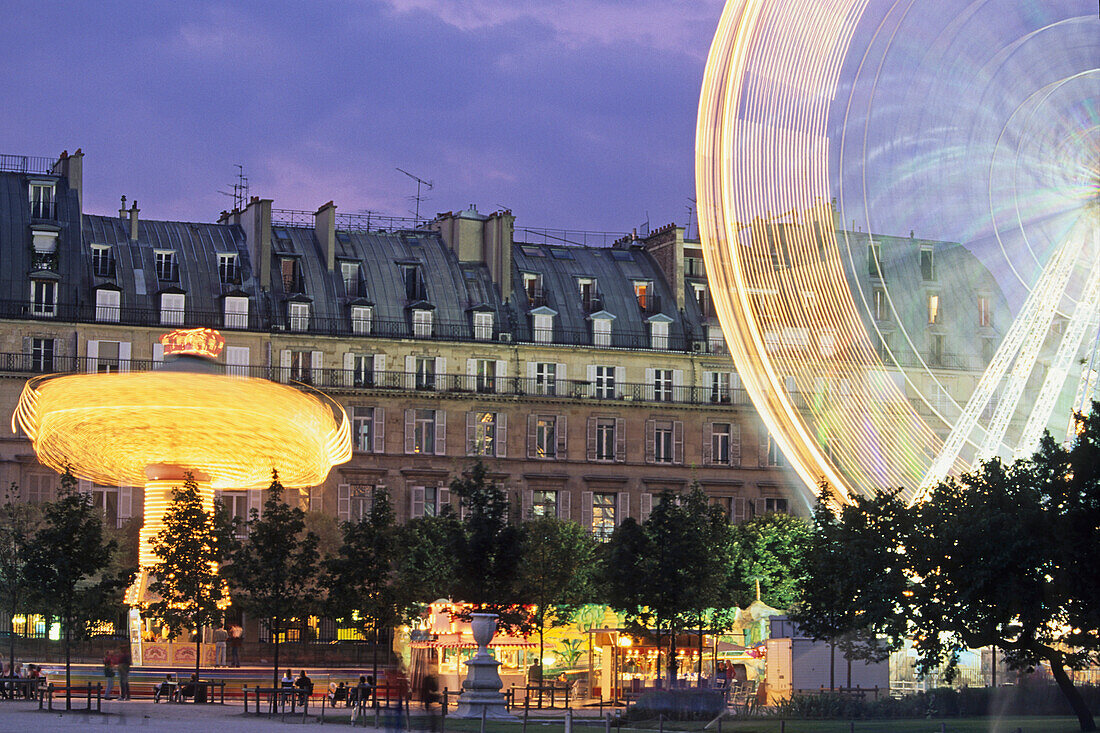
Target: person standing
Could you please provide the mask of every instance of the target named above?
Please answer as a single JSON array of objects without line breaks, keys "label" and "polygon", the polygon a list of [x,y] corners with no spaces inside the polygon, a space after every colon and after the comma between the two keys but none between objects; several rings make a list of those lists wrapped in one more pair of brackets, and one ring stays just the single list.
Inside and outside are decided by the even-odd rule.
[{"label": "person standing", "polygon": [[438,721],[433,708],[433,704],[437,703],[440,699],[438,679],[434,668],[429,668],[427,672],[422,678],[420,686],[420,698],[429,719],[429,730],[434,732],[438,730]]},{"label": "person standing", "polygon": [[113,688],[115,676],[115,670],[116,658],[113,651],[109,651],[104,655],[103,662],[104,666],[103,671],[106,681],[103,699],[108,700],[110,699]]},{"label": "person standing", "polygon": [[227,641],[227,645],[229,653],[229,666],[234,667],[240,667],[240,653],[243,642],[243,629],[237,625],[232,625],[229,629],[229,635]]},{"label": "person standing", "polygon": [[119,656],[118,661],[119,693],[119,698],[125,700],[130,700],[131,696],[129,682],[129,675],[132,659],[128,648],[123,650]]},{"label": "person standing", "polygon": [[214,667],[222,667],[226,666],[226,654],[227,640],[229,637],[229,633],[225,627],[219,626],[213,633],[213,640],[215,648],[215,656]]}]

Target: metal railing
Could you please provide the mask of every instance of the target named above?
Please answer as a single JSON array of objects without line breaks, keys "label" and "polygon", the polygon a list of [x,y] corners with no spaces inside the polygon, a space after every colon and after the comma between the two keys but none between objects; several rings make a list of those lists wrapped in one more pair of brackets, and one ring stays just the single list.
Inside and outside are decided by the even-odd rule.
[{"label": "metal railing", "polygon": [[0,154],[0,172],[11,172],[27,174],[51,174],[56,159],[49,157]]},{"label": "metal railing", "polygon": [[[411,217],[390,216],[371,211],[348,213],[338,212],[335,217],[335,229],[343,231],[384,231],[388,232],[414,230],[422,227],[427,222]],[[310,211],[272,208],[272,225],[278,225],[313,229],[315,223],[315,213]]]},{"label": "metal railing", "polygon": [[[30,301],[0,301],[0,319],[51,320],[80,323],[110,323],[119,325],[153,327],[168,326],[187,328],[203,327],[224,330],[243,330],[343,337],[369,337],[387,339],[411,339],[458,342],[511,342],[579,346],[595,346],[592,329],[566,329],[556,326],[547,333],[540,331],[538,339],[534,331],[526,325],[506,331],[497,323],[491,331],[475,328],[470,321],[432,321],[429,332],[426,326],[415,328],[411,318],[385,319],[320,318],[312,315],[262,314],[252,310],[246,314],[187,309],[181,314],[176,309],[167,313],[159,308],[62,304],[54,304],[52,313],[44,313]],[[723,342],[681,334],[671,334],[654,339],[647,330],[630,331],[613,329],[604,347],[618,349],[720,354],[727,353]]]},{"label": "metal railing", "polygon": [[47,220],[56,220],[56,202],[52,200],[39,199],[30,201],[30,215],[32,219]]},{"label": "metal railing", "polygon": [[[514,237],[515,241],[528,244],[571,245],[594,247],[608,247],[628,234],[624,232],[600,231],[530,227],[516,227]],[[520,234],[527,236],[522,240]]]},{"label": "metal railing", "polygon": [[[232,376],[259,378],[286,383],[298,383],[332,391],[377,390],[400,392],[543,397],[617,403],[650,403],[745,406],[751,403],[744,389],[688,385],[664,386],[630,382],[597,385],[586,380],[562,379],[552,380],[522,377],[491,377],[460,374],[433,374],[421,372],[388,371],[366,372],[351,370],[322,368],[216,364],[216,370]],[[161,368],[162,362],[133,359],[128,360],[64,356],[54,356],[50,359],[17,353],[0,353],[0,372],[11,374],[104,372],[140,372]]]}]

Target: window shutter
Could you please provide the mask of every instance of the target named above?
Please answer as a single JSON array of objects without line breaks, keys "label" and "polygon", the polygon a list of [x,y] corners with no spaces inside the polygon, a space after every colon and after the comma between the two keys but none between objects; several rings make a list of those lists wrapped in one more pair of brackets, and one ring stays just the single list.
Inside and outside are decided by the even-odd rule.
[{"label": "window shutter", "polygon": [[532,394],[535,392],[536,366],[536,362],[527,361],[526,364],[526,378],[527,382],[524,390],[522,390],[523,393]]},{"label": "window shutter", "polygon": [[[32,338],[24,336],[22,339],[23,348],[22,351],[23,354],[29,357],[33,351],[33,347]],[[26,361],[23,363],[27,363]]]},{"label": "window shutter", "polygon": [[250,489],[248,492],[248,520],[251,521],[254,511],[257,517],[262,516],[263,504],[263,489]]},{"label": "window shutter", "polygon": [[467,378],[466,389],[473,392],[476,388],[476,360],[472,358],[468,358],[466,361],[466,372]]},{"label": "window shutter", "polygon": [[673,396],[672,398],[674,402],[683,400],[681,395],[682,391],[681,388],[683,384],[683,370],[673,370]]},{"label": "window shutter", "polygon": [[119,342],[118,351],[119,349],[119,372],[130,372],[131,348],[131,342]]},{"label": "window shutter", "polygon": [[163,362],[164,358],[164,345],[158,342],[152,343],[152,361],[157,362]]},{"label": "window shutter", "polygon": [[448,389],[449,385],[446,384],[446,357],[435,357],[436,389]]},{"label": "window shutter", "polygon": [[373,441],[373,452],[376,454],[385,454],[384,434],[385,422],[385,410],[381,407],[375,407],[373,410],[373,428],[374,432]]},{"label": "window shutter", "polygon": [[86,361],[86,371],[94,374],[97,370],[98,364],[98,354],[99,342],[95,340],[90,340],[87,342]]},{"label": "window shutter", "polygon": [[495,368],[496,370],[495,391],[499,393],[503,393],[507,391],[504,385],[504,381],[507,376],[507,361],[503,360],[497,360]]},{"label": "window shutter", "polygon": [[625,381],[625,367],[620,366],[616,366],[614,370],[615,386],[615,397],[620,398],[624,393]]},{"label": "window shutter", "polygon": [[567,417],[564,415],[558,415],[555,419],[555,435],[557,442],[557,449],[556,458],[560,460],[567,460]]},{"label": "window shutter", "polygon": [[746,499],[742,497],[735,497],[732,501],[732,507],[733,519],[735,523],[739,523],[745,520],[746,516]]},{"label": "window shutter", "polygon": [[758,454],[758,466],[763,467],[767,467],[767,457],[768,433],[767,429],[762,427],[758,432]]},{"label": "window shutter", "polygon": [[380,375],[386,371],[386,354],[375,354],[373,357],[373,370],[375,374],[376,384],[380,379]]},{"label": "window shutter", "polygon": [[581,521],[582,527],[591,531],[593,519],[593,492],[585,490],[582,494]]},{"label": "window shutter", "polygon": [[290,377],[291,353],[289,349],[282,349],[280,355],[280,366],[281,370],[280,375],[280,381],[284,382],[288,382]]},{"label": "window shutter", "polygon": [[655,420],[650,419],[645,421],[645,463],[655,463]]},{"label": "window shutter", "polygon": [[132,517],[132,499],[133,489],[129,486],[120,486],[118,498],[118,526],[121,527],[124,520]]},{"label": "window shutter", "polygon": [[435,410],[435,455],[446,455],[446,410]]},{"label": "window shutter", "polygon": [[590,416],[587,420],[586,452],[587,460],[592,461],[596,460],[596,418]]},{"label": "window shutter", "polygon": [[411,486],[410,497],[411,501],[410,506],[410,519],[424,516],[424,508],[425,494],[423,486]]},{"label": "window shutter", "polygon": [[764,515],[766,511],[766,499],[762,498],[758,498],[754,500],[753,499],[755,508],[754,515],[755,517],[759,517]]},{"label": "window shutter", "polygon": [[338,484],[337,517],[339,521],[350,521],[350,484]]},{"label": "window shutter", "polygon": [[438,505],[438,511],[442,512],[444,508],[450,506],[450,489],[445,487],[441,486],[437,489]]},{"label": "window shutter", "polygon": [[413,390],[416,384],[415,363],[415,357],[411,355],[405,357],[406,389]]},{"label": "window shutter", "polygon": [[714,458],[712,450],[713,432],[713,422],[706,422],[703,427],[702,436],[702,465],[710,465],[714,462]]},{"label": "window shutter", "polygon": [[471,411],[466,411],[466,455],[471,456],[475,454],[476,445],[475,444],[476,420],[476,413]]},{"label": "window shutter", "polygon": [[704,392],[704,400],[709,401],[718,401],[717,395],[715,393],[715,383],[714,378],[715,372],[709,371],[703,371],[703,376],[702,385]]},{"label": "window shutter", "polygon": [[645,381],[643,389],[644,393],[644,399],[648,401],[653,401],[655,397],[655,372],[654,368],[645,368]]},{"label": "window shutter", "polygon": [[528,415],[527,422],[527,458],[536,458],[537,426],[537,422],[538,416],[532,413]]},{"label": "window shutter", "polygon": [[567,368],[565,363],[556,363],[555,374],[556,390],[555,390],[558,395],[565,395],[566,393]]},{"label": "window shutter", "polygon": [[411,455],[414,451],[414,437],[415,423],[414,421],[415,411],[411,409],[404,410],[405,419],[404,442],[404,452]]},{"label": "window shutter", "polygon": [[595,382],[596,378],[596,365],[588,364],[587,368],[588,396],[594,398],[596,395],[596,386]]},{"label": "window shutter", "polygon": [[564,490],[557,491],[557,499],[559,518],[564,521],[571,521],[571,492]]},{"label": "window shutter", "polygon": [[652,493],[646,492],[640,495],[639,520],[640,523],[644,523],[650,515],[652,510],[652,503],[653,497]]},{"label": "window shutter", "polygon": [[495,444],[496,452],[496,457],[504,459],[507,455],[507,415],[503,412],[496,412],[497,428]]},{"label": "window shutter", "polygon": [[615,453],[615,460],[620,463],[626,461],[626,445],[625,422],[624,418],[615,418],[615,438],[616,442]]},{"label": "window shutter", "polygon": [[355,354],[351,352],[345,352],[343,359],[343,378],[342,382],[344,387],[350,387],[354,385],[354,378],[353,373],[355,361]]},{"label": "window shutter", "polygon": [[630,498],[628,493],[624,491],[617,494],[617,501],[618,505],[615,520],[616,525],[621,524],[629,516]]},{"label": "window shutter", "polygon": [[524,521],[528,520],[531,516],[533,501],[533,490],[526,489],[521,492],[521,509],[522,513],[521,518]]},{"label": "window shutter", "polygon": [[319,386],[327,384],[323,377],[323,351],[311,351],[311,383]]},{"label": "window shutter", "polygon": [[673,462],[676,464],[682,464],[684,461],[684,425],[682,421],[673,421]]},{"label": "window shutter", "polygon": [[741,466],[741,432],[740,425],[736,423],[731,423],[730,430],[730,438],[729,465],[736,467]]}]

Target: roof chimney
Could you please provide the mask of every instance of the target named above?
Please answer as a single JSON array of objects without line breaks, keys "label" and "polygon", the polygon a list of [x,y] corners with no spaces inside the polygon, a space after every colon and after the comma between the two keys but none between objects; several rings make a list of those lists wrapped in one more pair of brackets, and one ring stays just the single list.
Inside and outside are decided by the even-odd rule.
[{"label": "roof chimney", "polygon": [[129,212],[130,226],[130,240],[134,242],[138,241],[138,215],[139,211],[138,206],[138,202],[134,200]]},{"label": "roof chimney", "polygon": [[126,195],[122,195],[119,213],[120,220],[125,221],[127,217]]},{"label": "roof chimney", "polygon": [[318,209],[315,213],[315,237],[325,256],[327,269],[331,272],[335,270],[335,249],[336,245],[335,232],[335,224],[336,206],[333,201],[329,201]]}]

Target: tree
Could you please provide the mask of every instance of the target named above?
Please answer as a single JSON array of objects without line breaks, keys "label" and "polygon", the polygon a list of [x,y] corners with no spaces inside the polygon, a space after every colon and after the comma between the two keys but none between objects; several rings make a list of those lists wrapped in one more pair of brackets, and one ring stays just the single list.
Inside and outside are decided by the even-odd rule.
[{"label": "tree", "polygon": [[[121,591],[133,580],[133,569],[120,573],[106,573],[116,549],[115,542],[106,539],[101,514],[94,506],[89,495],[77,491],[77,480],[68,469],[61,477],[58,499],[44,506],[42,524],[36,532],[27,553],[26,578],[38,591],[38,597],[46,610],[62,621],[66,662],[66,688],[71,687],[71,645],[73,640],[84,635],[90,623],[102,620],[116,620]],[[71,696],[66,692],[66,708],[71,709]]]},{"label": "tree", "polygon": [[150,595],[157,599],[146,606],[150,613],[163,622],[173,639],[189,629],[196,630],[196,678],[200,673],[202,628],[221,622],[227,599],[225,582],[217,570],[222,554],[212,512],[205,512],[197,484],[189,471],[183,485],[172,489],[173,500],[164,516],[164,528],[152,538],[152,548],[159,561],[151,570]]},{"label": "tree", "polygon": [[345,522],[342,527],[343,540],[336,553],[325,562],[324,582],[327,592],[327,605],[332,614],[343,623],[355,626],[365,638],[374,637],[373,672],[376,679],[378,674],[378,650],[384,631],[417,617],[419,608],[410,593],[411,588],[398,582],[401,553],[394,513],[388,493],[380,488],[372,491],[370,511],[357,522]]},{"label": "tree", "polygon": [[317,537],[305,529],[305,514],[300,507],[292,507],[283,501],[284,488],[279,481],[277,471],[273,470],[268,496],[261,516],[253,509],[248,526],[248,536],[234,555],[226,570],[236,602],[247,611],[267,621],[274,644],[273,685],[278,687],[280,635],[286,631],[290,622],[308,612],[314,605],[318,594],[317,579]]},{"label": "tree", "polygon": [[[771,606],[785,610],[797,600],[805,571],[806,552],[811,540],[811,526],[803,519],[784,513],[768,513],[742,522],[736,529],[738,574],[746,580],[759,582],[761,600]],[[741,599],[746,605],[754,600],[754,596]]]},{"label": "tree", "polygon": [[543,516],[524,522],[519,550],[521,560],[517,579],[519,597],[524,603],[533,604],[532,623],[539,636],[539,653],[538,658],[539,680],[543,679],[544,636],[546,629],[567,625],[578,607],[590,599],[594,570],[595,544],[592,538],[579,524],[549,516]]},{"label": "tree", "polygon": [[423,606],[441,598],[453,597],[457,568],[456,551],[460,544],[462,525],[451,511],[446,508],[439,516],[425,516],[412,519],[399,529],[400,558],[398,572],[400,585],[405,588],[411,600]]},{"label": "tree", "polygon": [[28,582],[26,573],[29,548],[37,521],[37,513],[34,506],[20,500],[18,485],[13,482],[5,493],[3,502],[0,506],[0,601],[9,618],[9,659],[14,670],[15,660],[15,617],[20,610],[25,610],[34,588]]},{"label": "tree", "polygon": [[462,531],[456,538],[456,573],[454,589],[456,599],[471,605],[476,612],[494,613],[498,615],[498,627],[525,632],[530,629],[530,617],[518,598],[516,584],[519,561],[518,547],[520,538],[519,528],[509,522],[509,502],[503,490],[489,480],[484,464],[478,460],[450,483],[451,491],[459,496],[466,513],[461,523]]}]

